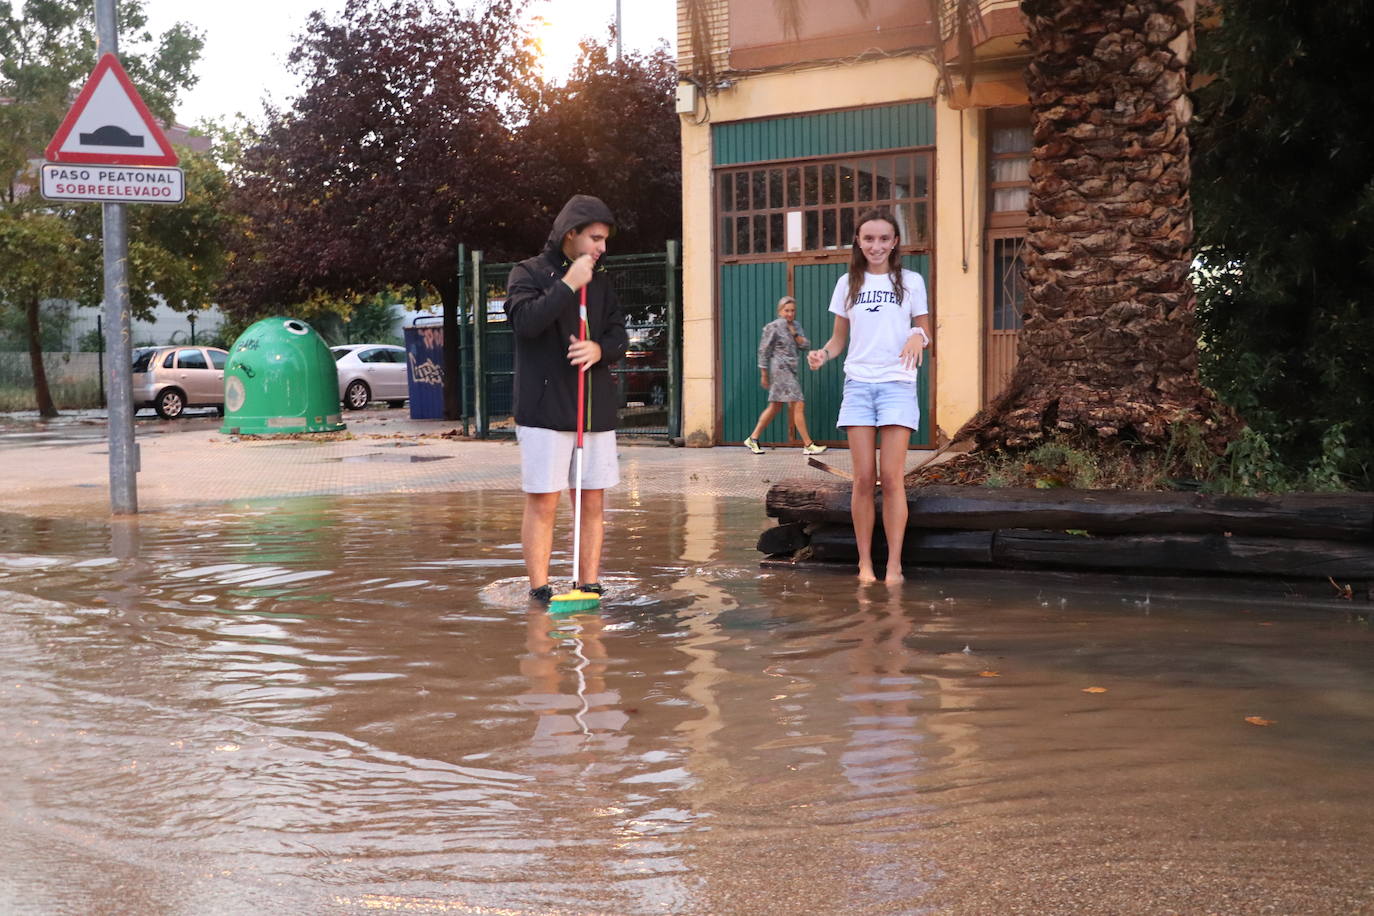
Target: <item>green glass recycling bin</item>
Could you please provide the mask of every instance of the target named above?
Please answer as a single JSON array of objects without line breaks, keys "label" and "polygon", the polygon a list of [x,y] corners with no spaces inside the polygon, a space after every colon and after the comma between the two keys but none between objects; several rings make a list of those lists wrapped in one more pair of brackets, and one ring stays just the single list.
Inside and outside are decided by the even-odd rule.
[{"label": "green glass recycling bin", "polygon": [[232,345],[224,375],[225,393],[225,419],[220,432],[230,434],[278,435],[308,432],[330,432],[344,429],[335,362],[326,342],[314,329],[300,320],[278,316],[258,321],[245,330]]}]

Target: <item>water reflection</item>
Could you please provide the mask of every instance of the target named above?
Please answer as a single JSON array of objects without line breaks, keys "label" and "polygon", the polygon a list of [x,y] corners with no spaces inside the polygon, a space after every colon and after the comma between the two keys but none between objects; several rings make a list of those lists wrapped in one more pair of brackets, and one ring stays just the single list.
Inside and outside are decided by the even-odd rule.
[{"label": "water reflection", "polygon": [[536,758],[565,756],[586,752],[590,754],[618,754],[625,751],[629,740],[623,730],[628,719],[619,692],[607,683],[608,655],[602,636],[604,621],[599,615],[581,615],[556,621],[542,608],[528,611],[526,625],[526,653],[519,666],[529,682],[529,690],[519,697],[520,704],[535,714],[535,728],[530,744],[531,755]]},{"label": "water reflection", "polygon": [[758,571],[751,545],[762,522],[757,505],[699,494],[651,500],[625,493],[612,515],[605,563],[610,590],[600,613],[555,619],[523,600],[517,495],[478,493],[247,503],[185,520],[161,515],[122,525],[0,518],[0,911],[87,911],[119,886],[139,887],[131,912],[305,912],[398,909],[433,912],[844,913],[1075,911],[1088,891],[1104,912],[1141,912],[1139,888],[1176,874],[1171,908],[1357,912],[1374,802],[1362,789],[1374,749],[1374,638],[1360,620],[1154,600],[1149,604],[916,577],[901,590],[856,586],[843,574]]}]

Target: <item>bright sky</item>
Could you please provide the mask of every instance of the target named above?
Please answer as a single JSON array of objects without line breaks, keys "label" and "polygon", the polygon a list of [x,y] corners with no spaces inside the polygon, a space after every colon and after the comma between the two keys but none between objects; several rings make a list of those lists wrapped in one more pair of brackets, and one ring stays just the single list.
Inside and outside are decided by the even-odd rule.
[{"label": "bright sky", "polygon": [[[145,0],[150,28],[155,34],[182,20],[203,31],[206,42],[197,70],[200,80],[196,87],[182,97],[177,119],[190,126],[205,118],[225,118],[240,112],[258,121],[265,97],[282,106],[296,93],[296,82],[284,63],[311,10],[322,9],[336,16],[345,0],[238,0],[234,3]],[[542,16],[546,25],[534,31],[545,49],[546,74],[557,81],[566,77],[576,59],[578,42],[587,35],[603,40],[616,13],[616,0],[531,0],[530,16]],[[620,0],[624,49],[649,51],[664,39],[672,55],[676,46],[676,0]]]}]

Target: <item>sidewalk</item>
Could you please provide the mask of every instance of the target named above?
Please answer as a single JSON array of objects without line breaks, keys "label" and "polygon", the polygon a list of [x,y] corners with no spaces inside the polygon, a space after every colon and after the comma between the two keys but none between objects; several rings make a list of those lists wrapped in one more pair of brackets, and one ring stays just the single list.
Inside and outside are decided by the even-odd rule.
[{"label": "sidewalk", "polygon": [[[351,438],[239,439],[219,433],[220,420],[209,415],[170,422],[140,419],[135,430],[142,464],[137,483],[140,514],[245,500],[302,496],[519,489],[519,457],[514,438],[483,440],[441,437],[456,430],[453,421],[411,421],[403,410],[371,410],[345,414]],[[89,417],[64,417],[50,424],[0,422],[0,510],[40,516],[100,516],[109,514],[107,442],[103,419]],[[789,477],[827,475],[807,465],[799,449],[778,448],[756,457],[739,445],[696,450],[621,436],[621,489],[647,494],[698,493],[762,500],[772,482]],[[832,448],[823,459],[838,469],[850,469],[848,450]],[[930,453],[911,452],[907,467],[914,467]]]}]

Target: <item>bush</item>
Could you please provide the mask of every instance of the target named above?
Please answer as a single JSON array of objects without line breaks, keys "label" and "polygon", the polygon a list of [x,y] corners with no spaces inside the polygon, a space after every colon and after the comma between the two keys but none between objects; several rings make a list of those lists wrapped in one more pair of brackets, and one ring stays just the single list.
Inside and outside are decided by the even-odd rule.
[{"label": "bush", "polygon": [[1374,345],[1374,264],[1369,241],[1374,235],[1374,122],[1366,110],[1374,88],[1374,54],[1370,54],[1374,4],[1293,3],[1289,0],[1223,0],[1216,25],[1199,31],[1199,70],[1216,77],[1198,92],[1192,193],[1197,216],[1199,320],[1203,341],[1200,366],[1204,380],[1244,417],[1252,431],[1232,446],[1230,480],[1238,486],[1297,482],[1304,486],[1374,486],[1374,374],[1368,370]]},{"label": "bush", "polygon": [[1175,423],[1168,442],[1163,448],[1123,442],[1105,443],[1086,436],[1060,435],[1023,452],[996,452],[969,456],[982,464],[981,472],[970,476],[975,480],[984,480],[988,486],[1049,488],[1163,490],[1182,489],[1236,495],[1301,491],[1346,491],[1361,483],[1346,471],[1350,461],[1344,423],[1326,429],[1313,462],[1299,465],[1288,464],[1265,433],[1247,426],[1220,457],[1207,449],[1201,429],[1193,424]]}]

